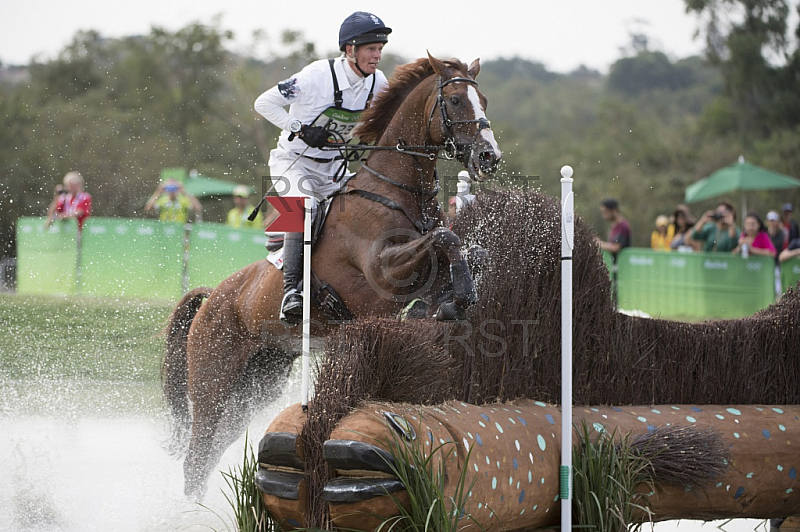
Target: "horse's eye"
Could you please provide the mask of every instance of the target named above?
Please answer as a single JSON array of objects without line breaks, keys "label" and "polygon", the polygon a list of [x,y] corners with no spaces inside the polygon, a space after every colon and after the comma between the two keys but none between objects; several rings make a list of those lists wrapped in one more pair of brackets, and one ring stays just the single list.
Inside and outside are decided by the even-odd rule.
[{"label": "horse's eye", "polygon": [[449,97],[450,103],[454,106],[459,106],[461,102],[458,96],[457,96],[454,95]]}]

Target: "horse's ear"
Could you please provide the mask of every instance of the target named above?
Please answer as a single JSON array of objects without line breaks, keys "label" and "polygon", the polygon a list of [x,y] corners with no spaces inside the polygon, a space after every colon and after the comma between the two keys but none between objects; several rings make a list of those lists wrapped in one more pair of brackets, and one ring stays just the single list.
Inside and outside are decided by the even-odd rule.
[{"label": "horse's ear", "polygon": [[474,79],[477,77],[480,71],[480,58],[476,58],[470,65],[468,69],[468,73],[471,78]]},{"label": "horse's ear", "polygon": [[448,68],[444,62],[434,57],[427,51],[428,56],[428,60],[435,73],[443,78],[446,78],[448,73]]}]

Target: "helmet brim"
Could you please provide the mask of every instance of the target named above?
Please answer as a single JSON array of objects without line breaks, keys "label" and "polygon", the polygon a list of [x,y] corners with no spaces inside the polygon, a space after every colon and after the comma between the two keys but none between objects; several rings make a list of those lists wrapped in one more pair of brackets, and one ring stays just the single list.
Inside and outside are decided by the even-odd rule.
[{"label": "helmet brim", "polygon": [[367,33],[348,40],[344,42],[340,45],[340,51],[344,51],[347,45],[351,45],[356,46],[366,44],[379,43],[388,44],[388,35],[393,31],[389,28],[385,28],[379,33]]}]

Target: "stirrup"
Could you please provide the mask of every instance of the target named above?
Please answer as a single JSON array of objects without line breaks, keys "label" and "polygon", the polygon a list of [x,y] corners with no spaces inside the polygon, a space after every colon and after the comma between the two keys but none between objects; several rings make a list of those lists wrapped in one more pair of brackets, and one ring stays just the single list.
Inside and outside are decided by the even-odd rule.
[{"label": "stirrup", "polygon": [[291,289],[285,293],[281,303],[281,309],[279,318],[282,323],[289,325],[296,325],[302,323],[303,315],[303,304],[302,293],[295,289]]}]

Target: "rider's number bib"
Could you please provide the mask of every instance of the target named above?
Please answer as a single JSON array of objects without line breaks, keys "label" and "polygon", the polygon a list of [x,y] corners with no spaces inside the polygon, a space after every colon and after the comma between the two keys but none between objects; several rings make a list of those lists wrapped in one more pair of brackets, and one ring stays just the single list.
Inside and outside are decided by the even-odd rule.
[{"label": "rider's number bib", "polygon": [[342,141],[346,143],[353,138],[352,132],[360,120],[362,111],[353,111],[345,109],[338,109],[334,107],[329,107],[316,118],[313,125],[320,126],[336,133],[332,141],[337,142]]}]

